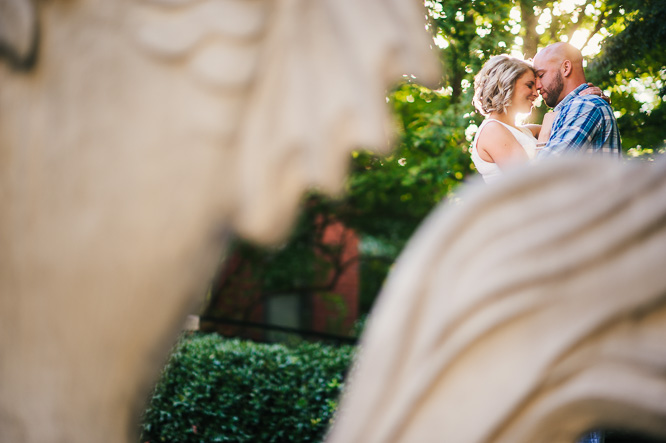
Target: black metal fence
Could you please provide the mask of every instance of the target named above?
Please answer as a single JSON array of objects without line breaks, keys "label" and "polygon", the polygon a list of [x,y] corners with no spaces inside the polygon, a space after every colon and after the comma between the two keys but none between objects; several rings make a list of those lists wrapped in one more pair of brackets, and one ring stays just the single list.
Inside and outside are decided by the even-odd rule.
[{"label": "black metal fence", "polygon": [[269,324],[219,317],[211,317],[203,316],[199,318],[200,330],[204,331],[217,332],[224,336],[238,338],[251,339],[255,341],[268,342],[276,342],[287,341],[291,338],[297,338],[303,340],[324,342],[339,345],[343,344],[352,345],[356,345],[358,340],[357,337],[339,335],[322,332]]}]

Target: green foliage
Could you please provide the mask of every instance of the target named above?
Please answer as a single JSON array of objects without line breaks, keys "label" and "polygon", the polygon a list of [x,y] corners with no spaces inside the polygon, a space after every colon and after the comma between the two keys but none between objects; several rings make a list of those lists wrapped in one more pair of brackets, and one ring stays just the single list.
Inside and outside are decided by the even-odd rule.
[{"label": "green foliage", "polygon": [[333,418],[345,373],[352,359],[353,348],[348,346],[334,347],[315,344],[302,344],[294,348],[223,339],[215,334],[186,336],[176,345],[150,400],[143,422],[141,442],[172,442],[187,443],[230,442],[297,442],[320,441]]},{"label": "green foliage", "polygon": [[437,1],[431,0],[426,2],[431,20],[434,35],[438,36],[446,45],[440,52],[444,75],[443,79],[446,87],[451,89],[451,103],[459,103],[463,98],[466,82],[470,82],[474,75],[491,55],[508,52],[515,37],[511,32],[510,20],[510,11],[513,6],[512,2],[503,0],[455,0]]},{"label": "green foliage", "polygon": [[354,153],[351,173],[348,181],[346,198],[335,207],[337,216],[347,225],[361,234],[365,244],[371,242],[375,244],[374,251],[367,248],[361,251],[361,312],[367,312],[393,262],[420,223],[435,206],[452,195],[457,188],[473,170],[468,151],[469,140],[465,131],[473,119],[470,91],[463,92],[468,99],[454,104],[452,94],[445,89],[434,91],[406,79],[389,96],[389,105],[394,109],[398,139],[392,154],[384,156],[362,151]]},{"label": "green foliage", "polygon": [[465,129],[471,120],[468,114],[466,119],[462,110],[470,111],[466,106],[451,105],[449,97],[412,83],[406,82],[397,88],[389,98],[389,102],[394,108],[398,117],[399,143],[393,153],[387,156],[374,155],[367,152],[356,152],[352,172],[348,182],[348,195],[345,207],[341,207],[341,216],[347,225],[366,235],[397,245],[393,250],[399,250],[421,221],[437,204],[450,194],[471,170],[471,164],[467,150],[468,142],[465,138]]},{"label": "green foliage", "polygon": [[663,152],[666,141],[666,130],[663,124],[666,113],[666,51],[664,47],[666,40],[666,3],[660,0],[616,0],[607,2],[617,13],[612,15],[607,27],[614,34],[605,40],[600,53],[588,66],[588,75],[591,80],[612,92],[613,106],[620,115],[618,122],[624,147],[630,155],[645,154],[649,156],[656,152]]},{"label": "green foliage", "polygon": [[653,76],[666,66],[666,53],[663,46],[666,41],[666,3],[661,0],[616,0],[607,2],[608,6],[625,13],[613,15],[613,20],[608,23],[608,29],[613,35],[605,40],[600,53],[590,65],[590,70],[595,72],[595,76],[600,80],[607,81],[613,80],[613,75],[624,70],[638,75],[647,74]]},{"label": "green foliage", "polygon": [[[253,262],[252,271],[252,278],[259,284],[259,288],[264,294],[299,293],[310,290],[313,285],[324,280],[330,269],[330,265],[325,259],[328,251],[322,240],[324,225],[315,223],[319,211],[314,198],[311,203],[306,205],[289,238],[284,244],[270,247],[259,247],[240,240],[235,243],[237,250],[244,258]],[[317,250],[323,254],[316,254]]]}]

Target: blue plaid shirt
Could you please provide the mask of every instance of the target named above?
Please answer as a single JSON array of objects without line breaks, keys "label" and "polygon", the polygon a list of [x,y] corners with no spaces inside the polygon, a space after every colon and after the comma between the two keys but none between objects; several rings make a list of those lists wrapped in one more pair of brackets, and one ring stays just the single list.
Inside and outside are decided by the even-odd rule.
[{"label": "blue plaid shirt", "polygon": [[587,88],[588,84],[582,84],[563,99],[553,110],[560,113],[554,121],[550,137],[544,149],[539,152],[538,158],[576,153],[597,154],[619,158],[621,154],[621,142],[616,120],[611,107],[605,100],[595,95],[578,95],[581,91]]}]

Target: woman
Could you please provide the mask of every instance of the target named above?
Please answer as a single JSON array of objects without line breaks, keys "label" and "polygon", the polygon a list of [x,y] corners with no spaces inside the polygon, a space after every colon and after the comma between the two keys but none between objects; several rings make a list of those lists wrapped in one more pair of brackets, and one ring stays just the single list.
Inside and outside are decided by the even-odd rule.
[{"label": "woman", "polygon": [[[474,104],[478,111],[486,117],[476,133],[471,150],[471,156],[476,168],[487,184],[501,178],[502,172],[512,165],[525,163],[535,156],[537,141],[542,125],[533,125],[520,126],[516,125],[516,118],[518,113],[526,114],[530,112],[534,102],[538,97],[535,74],[530,64],[517,58],[506,55],[493,56],[475,77],[474,88]],[[583,93],[603,96],[601,90],[595,86],[586,89]],[[543,130],[548,133],[554,118],[549,118],[543,122],[549,126]]]}]

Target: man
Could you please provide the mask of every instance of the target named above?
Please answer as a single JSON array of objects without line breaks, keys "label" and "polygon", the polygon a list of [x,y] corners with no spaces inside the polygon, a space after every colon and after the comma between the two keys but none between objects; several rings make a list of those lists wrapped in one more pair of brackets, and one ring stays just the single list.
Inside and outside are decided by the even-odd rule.
[{"label": "man", "polygon": [[568,43],[560,42],[548,46],[539,52],[532,61],[536,76],[536,87],[549,107],[554,107],[554,111],[557,115],[554,120],[550,136],[543,150],[539,153],[539,157],[577,153],[592,153],[615,157],[621,157],[621,142],[616,120],[608,102],[596,95],[580,95],[580,92],[588,87],[583,68],[583,58],[580,51]]},{"label": "man", "polygon": [[[555,116],[547,143],[537,157],[558,156],[563,154],[590,153],[616,157],[621,157],[621,142],[616,120],[609,103],[597,95],[580,95],[580,92],[589,87],[585,78],[582,53],[569,43],[559,42],[548,46],[539,52],[532,61],[535,72],[537,89],[548,106],[554,109]],[[602,432],[594,431],[581,438],[578,443],[596,443],[602,441]],[[544,130],[548,125],[548,119],[544,118]],[[539,140],[544,140],[540,135]]]}]

